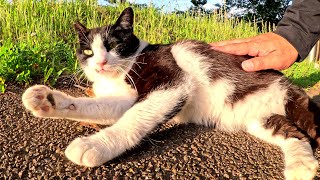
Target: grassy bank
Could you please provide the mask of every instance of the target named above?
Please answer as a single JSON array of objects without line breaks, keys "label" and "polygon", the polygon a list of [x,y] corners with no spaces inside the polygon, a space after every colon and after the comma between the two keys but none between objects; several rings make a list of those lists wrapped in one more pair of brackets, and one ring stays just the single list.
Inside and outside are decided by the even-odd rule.
[{"label": "grassy bank", "polygon": [[[113,23],[122,10],[129,5],[121,6],[116,8],[99,6],[95,0],[75,1],[70,2],[45,0],[41,1],[24,0],[16,1],[10,3],[6,0],[0,0],[0,90],[4,91],[6,82],[16,82],[22,84],[28,84],[35,80],[40,80],[44,83],[53,85],[61,75],[69,75],[77,72],[78,66],[74,53],[76,38],[73,28],[73,23],[78,19],[89,27],[93,27]],[[200,18],[187,15],[166,14],[154,8],[138,8],[134,8],[135,14],[135,32],[137,36],[152,43],[167,43],[182,39],[197,39],[209,42],[244,37],[249,37],[258,34],[258,28],[253,24],[240,21],[223,18],[217,14],[206,16]]]}]

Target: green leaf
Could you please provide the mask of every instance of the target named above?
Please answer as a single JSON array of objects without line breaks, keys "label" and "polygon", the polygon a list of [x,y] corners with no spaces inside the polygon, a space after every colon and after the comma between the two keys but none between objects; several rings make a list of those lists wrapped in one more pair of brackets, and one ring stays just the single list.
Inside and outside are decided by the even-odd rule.
[{"label": "green leaf", "polygon": [[5,79],[1,77],[0,78],[0,93],[4,93],[5,91]]},{"label": "green leaf", "polygon": [[54,69],[52,66],[51,69],[50,67],[48,71],[45,71],[44,78],[44,82],[45,84],[51,75]]}]

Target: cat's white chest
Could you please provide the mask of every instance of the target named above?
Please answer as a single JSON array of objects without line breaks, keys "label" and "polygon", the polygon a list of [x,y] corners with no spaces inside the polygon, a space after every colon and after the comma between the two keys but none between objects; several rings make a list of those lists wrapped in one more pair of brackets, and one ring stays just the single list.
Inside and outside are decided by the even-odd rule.
[{"label": "cat's white chest", "polygon": [[93,90],[96,97],[116,96],[118,97],[121,96],[137,96],[137,94],[135,90],[123,80],[105,79],[101,79],[103,80],[95,81],[93,84]]}]

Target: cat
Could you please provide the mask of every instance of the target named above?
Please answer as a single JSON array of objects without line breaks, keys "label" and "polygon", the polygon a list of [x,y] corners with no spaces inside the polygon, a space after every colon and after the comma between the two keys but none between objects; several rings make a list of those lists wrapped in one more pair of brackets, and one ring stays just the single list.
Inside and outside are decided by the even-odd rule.
[{"label": "cat", "polygon": [[318,163],[313,154],[313,147],[317,147],[320,142],[319,132],[320,113],[319,108],[306,94],[302,89],[294,85],[280,72],[273,70],[265,70],[257,72],[246,72],[242,70],[241,63],[249,57],[231,55],[213,50],[204,42],[192,40],[183,40],[170,44],[150,44],[137,38],[133,32],[133,22],[134,16],[132,8],[128,7],[120,15],[115,24],[106,26],[89,29],[78,21],[74,25],[79,41],[79,46],[76,51],[77,57],[88,79],[93,82],[92,86],[95,97],[73,97],[57,90],[53,90],[43,85],[35,85],[27,89],[22,96],[24,106],[36,116],[46,118],[63,118],[85,122],[111,125],[90,136],[78,138],[73,141],[65,150],[66,157],[76,164],[89,167],[99,166],[107,162],[134,147],[157,126],[170,120],[179,123],[193,123],[212,127],[229,132],[243,130],[256,137],[280,147],[284,153],[285,165],[284,175],[286,179],[312,179],[315,175],[318,168]]}]

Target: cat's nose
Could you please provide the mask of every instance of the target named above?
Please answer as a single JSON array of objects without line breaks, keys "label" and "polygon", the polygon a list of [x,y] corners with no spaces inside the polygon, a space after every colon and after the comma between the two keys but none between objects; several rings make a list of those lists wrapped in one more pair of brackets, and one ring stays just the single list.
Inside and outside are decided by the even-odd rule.
[{"label": "cat's nose", "polygon": [[106,59],[98,62],[96,63],[101,67],[107,64],[107,60]]}]

